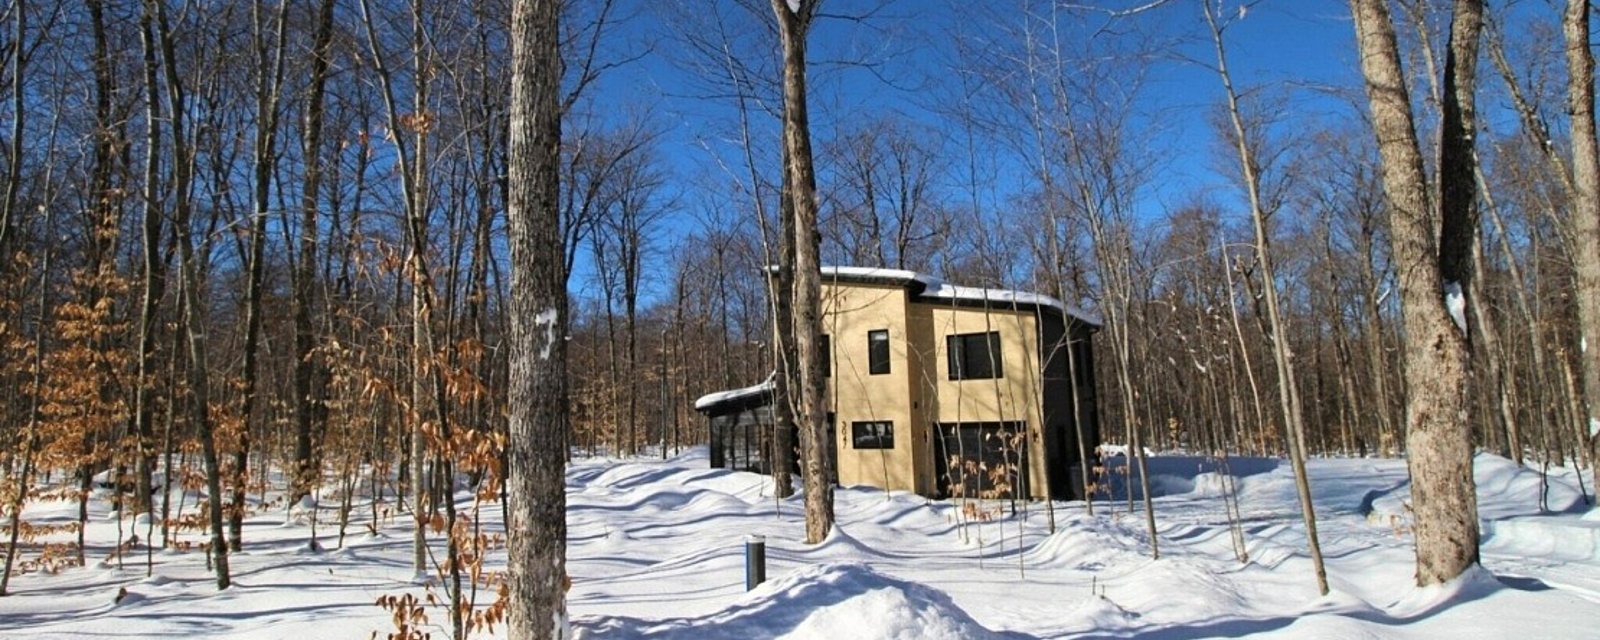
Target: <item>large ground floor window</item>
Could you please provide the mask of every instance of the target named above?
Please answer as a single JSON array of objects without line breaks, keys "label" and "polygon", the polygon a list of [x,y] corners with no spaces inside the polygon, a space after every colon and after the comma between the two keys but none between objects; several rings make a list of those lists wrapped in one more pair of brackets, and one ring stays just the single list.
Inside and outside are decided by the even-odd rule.
[{"label": "large ground floor window", "polygon": [[1027,498],[1030,494],[1028,483],[1027,422],[1019,421],[1003,422],[968,422],[936,424],[934,441],[935,465],[939,496],[946,497],[1014,499]]}]

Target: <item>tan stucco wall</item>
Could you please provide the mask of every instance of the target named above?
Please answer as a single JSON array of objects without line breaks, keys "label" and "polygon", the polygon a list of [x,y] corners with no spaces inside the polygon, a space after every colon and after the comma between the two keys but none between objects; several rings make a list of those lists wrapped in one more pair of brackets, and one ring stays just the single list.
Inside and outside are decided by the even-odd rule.
[{"label": "tan stucco wall", "polygon": [[[923,393],[924,423],[938,423],[1012,421],[1026,422],[1028,432],[1030,485],[1035,497],[1043,497],[1045,482],[1045,461],[1040,429],[1042,393],[1036,319],[1032,313],[920,303],[914,305],[913,315],[921,315],[926,310],[929,337],[921,342],[930,346],[927,361],[930,371]],[[948,372],[947,335],[999,332],[1001,343],[1002,377],[995,379],[951,380]],[[933,482],[931,464],[928,481]]]},{"label": "tan stucco wall", "polygon": [[[839,479],[842,485],[862,484],[898,490],[915,491],[914,432],[916,423],[910,409],[911,382],[906,323],[907,294],[903,287],[890,285],[859,285],[837,286],[823,285],[824,331],[831,337],[833,369],[829,382],[829,395],[835,416]],[[851,434],[852,421],[892,421],[894,429],[894,449],[853,449]],[[870,375],[868,349],[868,331],[888,330],[890,346],[890,373]]]},{"label": "tan stucco wall", "polygon": [[[1030,482],[1035,497],[1043,497],[1045,463],[1040,435],[1042,391],[1035,316],[1030,312],[990,310],[926,303],[910,303],[904,287],[892,285],[823,284],[824,332],[830,336],[832,369],[828,382],[829,407],[835,414],[839,479],[841,485],[868,485],[929,495],[937,494],[932,425],[941,422],[1023,421],[1029,426]],[[951,381],[947,371],[946,335],[999,331],[1004,375],[998,379]],[[895,424],[895,448],[854,450],[851,439],[852,421],[887,420]],[[891,347],[890,374],[869,375],[868,331],[888,329]]]}]

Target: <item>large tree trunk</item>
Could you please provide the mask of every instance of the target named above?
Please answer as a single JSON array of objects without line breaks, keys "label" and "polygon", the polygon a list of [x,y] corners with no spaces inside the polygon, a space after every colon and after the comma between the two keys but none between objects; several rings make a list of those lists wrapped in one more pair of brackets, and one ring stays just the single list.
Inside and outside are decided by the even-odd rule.
[{"label": "large tree trunk", "polygon": [[1580,335],[1579,356],[1583,381],[1583,394],[1587,409],[1586,424],[1589,441],[1585,447],[1592,466],[1596,445],[1600,440],[1600,147],[1596,138],[1594,83],[1595,61],[1590,47],[1589,0],[1569,0],[1563,22],[1566,45],[1566,57],[1569,74],[1568,89],[1574,189],[1571,213],[1574,241],[1573,254]]},{"label": "large tree trunk", "polygon": [[568,637],[565,594],[568,583],[565,568],[566,533],[564,471],[568,416],[566,376],[564,249],[558,203],[560,116],[557,99],[561,78],[558,44],[560,0],[518,0],[513,4],[511,32],[512,67],[508,169],[508,213],[511,268],[509,323],[510,346],[508,476],[511,502],[507,511],[510,638]]},{"label": "large tree trunk", "polygon": [[1400,289],[1405,343],[1407,450],[1412,483],[1418,585],[1429,585],[1453,579],[1478,562],[1478,522],[1472,466],[1471,426],[1467,418],[1468,350],[1464,328],[1457,328],[1443,294],[1447,285],[1455,285],[1453,296],[1460,296],[1470,269],[1471,214],[1476,185],[1472,175],[1473,82],[1477,38],[1481,23],[1481,4],[1472,0],[1456,0],[1447,70],[1440,166],[1442,234],[1436,236],[1423,163],[1390,15],[1385,0],[1351,0],[1372,123],[1379,145],[1384,185],[1390,208],[1392,250]]},{"label": "large tree trunk", "polygon": [[802,0],[791,10],[789,0],[773,0],[772,5],[778,23],[783,53],[783,142],[787,157],[785,168],[789,181],[789,199],[793,205],[795,259],[793,267],[793,341],[799,378],[790,390],[798,392],[795,417],[800,427],[806,513],[806,542],[819,544],[828,534],[834,524],[832,476],[825,420],[824,377],[819,350],[821,322],[818,208],[806,100],[806,38],[816,6],[815,0]]}]

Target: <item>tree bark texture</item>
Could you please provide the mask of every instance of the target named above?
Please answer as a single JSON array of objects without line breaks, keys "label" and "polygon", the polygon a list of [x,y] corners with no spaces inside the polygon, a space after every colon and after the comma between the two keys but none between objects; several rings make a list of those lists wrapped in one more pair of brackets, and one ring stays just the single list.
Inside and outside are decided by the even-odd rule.
[{"label": "tree bark texture", "polygon": [[1566,58],[1569,75],[1568,95],[1573,161],[1573,201],[1570,205],[1574,242],[1573,253],[1580,335],[1579,357],[1583,382],[1583,395],[1587,410],[1585,425],[1589,439],[1587,446],[1591,463],[1595,458],[1595,448],[1600,439],[1600,148],[1596,138],[1594,81],[1595,61],[1590,47],[1589,0],[1569,0],[1563,22],[1566,45]]},{"label": "tree bark texture", "polygon": [[[1478,562],[1478,522],[1472,466],[1471,426],[1467,419],[1468,352],[1465,332],[1455,326],[1442,293],[1446,283],[1445,258],[1457,250],[1454,237],[1441,239],[1435,234],[1428,187],[1392,23],[1385,0],[1351,0],[1373,130],[1378,141],[1384,187],[1390,207],[1391,241],[1400,292],[1404,341],[1408,465],[1411,472],[1418,585],[1429,585],[1451,580]],[[1444,100],[1459,102],[1444,109],[1446,121],[1471,113],[1471,103],[1459,104],[1463,93],[1470,102],[1474,58],[1455,59],[1463,38],[1470,37],[1474,52],[1481,4],[1465,0],[1456,2]],[[1471,162],[1470,122],[1446,123],[1441,130],[1457,135],[1441,144],[1441,179],[1458,175],[1457,162]],[[1463,223],[1450,217],[1466,215],[1472,201],[1451,197],[1455,209],[1440,208],[1444,230],[1463,229]],[[1469,163],[1467,185],[1445,184],[1442,191],[1473,193]],[[1464,144],[1468,156],[1459,157]]]},{"label": "tree bark texture", "polygon": [[[782,195],[780,199],[779,262],[774,284],[768,284],[774,298],[774,333],[773,348],[775,359],[774,418],[775,427],[771,465],[775,497],[788,498],[793,494],[791,461],[788,452],[798,444],[791,441],[791,434],[795,433],[795,391],[799,373],[793,336],[794,256],[795,241],[793,207],[788,167],[789,155],[786,151],[782,153],[784,171]],[[721,308],[725,315],[727,306],[725,301]],[[724,340],[724,355],[727,346]]]},{"label": "tree bark texture", "polygon": [[558,200],[560,115],[557,99],[561,80],[558,21],[561,3],[557,0],[519,0],[513,4],[511,31],[512,67],[508,169],[508,213],[511,268],[509,323],[510,344],[508,476],[511,503],[507,514],[510,586],[509,629],[511,638],[554,638],[567,636],[565,549],[566,534],[564,472],[568,416],[566,375],[564,251]]},{"label": "tree bark texture", "polygon": [[178,71],[176,48],[164,0],[145,0],[143,20],[154,22],[154,42],[159,48],[172,135],[172,211],[180,262],[180,295],[185,310],[183,320],[190,390],[189,414],[190,426],[199,432],[208,493],[207,513],[211,532],[210,551],[218,589],[225,590],[231,585],[226,538],[224,529],[220,463],[210,411],[210,390],[206,302],[201,296],[200,263],[206,254],[196,254],[191,224],[194,153],[185,129],[188,104],[183,83]]},{"label": "tree bark texture", "polygon": [[812,544],[820,543],[829,533],[834,523],[833,499],[824,402],[824,376],[819,350],[821,319],[818,208],[806,99],[806,38],[817,3],[803,0],[793,11],[786,0],[773,0],[772,6],[778,23],[783,54],[783,142],[787,157],[786,170],[794,219],[793,335],[800,380],[790,390],[798,393],[795,417],[801,431],[801,451],[806,512],[806,542]]}]

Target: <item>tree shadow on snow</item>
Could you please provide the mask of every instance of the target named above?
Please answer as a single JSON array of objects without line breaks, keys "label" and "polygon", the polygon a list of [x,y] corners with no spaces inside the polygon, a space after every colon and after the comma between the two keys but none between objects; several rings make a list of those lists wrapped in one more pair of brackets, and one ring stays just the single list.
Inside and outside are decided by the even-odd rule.
[{"label": "tree shadow on snow", "polygon": [[1234,618],[1214,619],[1187,624],[1138,627],[1107,633],[1091,633],[1072,636],[1086,640],[1136,637],[1166,640],[1185,640],[1207,638],[1233,638],[1280,631],[1304,619],[1315,617],[1347,618],[1382,627],[1405,627],[1434,617],[1466,604],[1489,597],[1504,589],[1524,591],[1545,591],[1553,588],[1539,579],[1513,576],[1495,576],[1482,568],[1472,570],[1457,583],[1450,586],[1416,590],[1411,596],[1419,600],[1413,603],[1399,602],[1391,606],[1393,613],[1361,604],[1324,604],[1302,613],[1260,618]]}]

